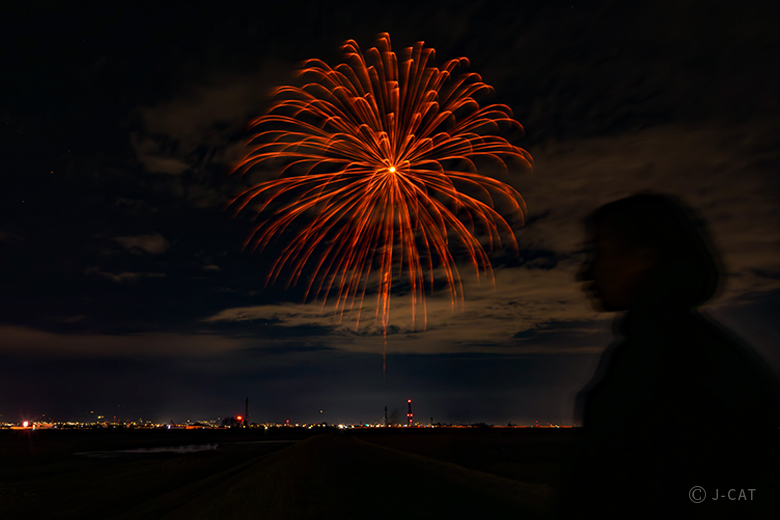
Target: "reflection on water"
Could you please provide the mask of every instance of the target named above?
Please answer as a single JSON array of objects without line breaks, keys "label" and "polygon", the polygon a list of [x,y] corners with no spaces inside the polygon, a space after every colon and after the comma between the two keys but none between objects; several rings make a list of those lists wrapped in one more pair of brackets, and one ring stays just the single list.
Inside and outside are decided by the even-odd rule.
[{"label": "reflection on water", "polygon": [[[108,450],[81,452],[73,453],[77,456],[104,458],[132,455],[146,455],[162,453],[182,454],[186,454],[204,451],[212,451],[218,448],[220,444],[214,443],[212,444],[186,445],[165,447],[145,448],[118,450]],[[297,442],[296,440],[285,439],[281,440],[266,440],[244,441],[235,442],[226,444],[285,444]]]},{"label": "reflection on water", "polygon": [[140,455],[160,453],[165,453],[184,454],[205,451],[210,451],[218,449],[218,444],[204,444],[200,445],[188,445],[167,447],[147,448],[130,449],[126,450],[94,451],[73,453],[74,455],[92,457],[115,457],[123,455]]}]

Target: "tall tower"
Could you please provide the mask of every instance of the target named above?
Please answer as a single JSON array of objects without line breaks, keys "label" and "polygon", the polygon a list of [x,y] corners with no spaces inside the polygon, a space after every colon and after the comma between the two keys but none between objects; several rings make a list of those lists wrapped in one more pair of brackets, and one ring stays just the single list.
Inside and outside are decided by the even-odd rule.
[{"label": "tall tower", "polygon": [[248,396],[245,401],[245,407],[244,424],[244,428],[248,427]]},{"label": "tall tower", "polygon": [[387,406],[385,406],[384,409],[384,426],[387,427],[388,427],[388,419],[387,410]]},{"label": "tall tower", "polygon": [[413,415],[412,410],[411,399],[407,399],[408,408],[407,417],[408,423],[408,427],[412,427],[413,423]]}]

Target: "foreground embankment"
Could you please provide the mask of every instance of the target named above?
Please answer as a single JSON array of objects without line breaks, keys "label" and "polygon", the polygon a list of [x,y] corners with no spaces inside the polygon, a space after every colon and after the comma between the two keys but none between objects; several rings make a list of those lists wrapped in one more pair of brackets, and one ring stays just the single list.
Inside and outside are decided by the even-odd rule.
[{"label": "foreground embankment", "polygon": [[431,518],[508,515],[517,518],[545,518],[552,503],[560,470],[570,454],[575,431],[544,429],[431,429],[301,430],[288,428],[275,430],[107,431],[0,431],[0,517],[5,518],[241,518],[397,518]]}]

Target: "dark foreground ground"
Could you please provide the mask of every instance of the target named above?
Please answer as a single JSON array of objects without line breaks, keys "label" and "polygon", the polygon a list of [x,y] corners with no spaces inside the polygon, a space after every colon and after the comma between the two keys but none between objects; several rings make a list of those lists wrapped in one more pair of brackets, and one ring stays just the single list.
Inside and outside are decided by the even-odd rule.
[{"label": "dark foreground ground", "polygon": [[[569,459],[576,430],[552,429],[452,429],[300,430],[284,428],[277,430],[194,430],[0,431],[0,518],[171,518],[240,518],[297,519],[320,518],[487,518],[510,514],[511,518],[546,518],[555,499],[555,490],[565,463]],[[174,452],[156,450],[163,447],[187,447]]]}]

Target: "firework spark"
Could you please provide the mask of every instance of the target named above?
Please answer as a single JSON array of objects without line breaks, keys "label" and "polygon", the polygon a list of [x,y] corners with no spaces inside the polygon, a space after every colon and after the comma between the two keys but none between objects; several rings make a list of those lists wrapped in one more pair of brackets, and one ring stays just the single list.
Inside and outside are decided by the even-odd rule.
[{"label": "firework spark", "polygon": [[[368,289],[377,287],[376,316],[385,334],[389,323],[392,282],[406,280],[412,303],[412,328],[418,311],[426,316],[425,292],[434,290],[434,273],[448,284],[452,306],[463,299],[462,282],[450,244],[456,241],[476,271],[493,276],[488,251],[505,245],[517,251],[517,242],[509,221],[499,213],[499,203],[523,224],[527,208],[520,194],[507,184],[478,173],[476,159],[489,159],[506,169],[510,159],[530,169],[532,156],[494,133],[506,128],[523,129],[505,105],[480,106],[474,97],[492,89],[476,73],[451,74],[457,67],[469,64],[466,58],[451,59],[440,69],[430,65],[435,51],[419,42],[404,52],[400,61],[391,49],[389,35],[385,34],[364,55],[351,39],[343,45],[344,62],[332,68],[320,60],[308,60],[300,72],[304,86],[277,88],[270,111],[249,124],[255,131],[245,158],[234,169],[241,175],[262,163],[279,169],[279,178],[250,187],[229,203],[237,214],[251,204],[259,221],[244,246],[262,250],[275,240],[287,239],[268,274],[267,284],[287,276],[288,287],[305,280],[306,298],[335,297],[341,314],[357,305],[361,310]],[[303,275],[307,264],[314,272]]]}]

